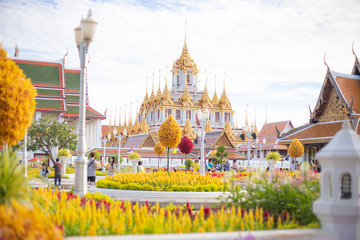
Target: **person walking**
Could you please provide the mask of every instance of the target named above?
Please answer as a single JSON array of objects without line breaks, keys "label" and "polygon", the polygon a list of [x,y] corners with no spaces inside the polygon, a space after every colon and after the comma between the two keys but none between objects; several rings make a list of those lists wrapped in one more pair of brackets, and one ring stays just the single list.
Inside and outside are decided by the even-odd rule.
[{"label": "person walking", "polygon": [[44,162],[42,165],[42,169],[40,170],[40,174],[41,176],[46,178],[47,179],[50,174],[50,173],[46,164]]},{"label": "person walking", "polygon": [[96,177],[96,170],[99,166],[98,167],[98,163],[95,159],[95,154],[96,153],[92,152],[90,154],[90,160],[88,161],[87,172],[87,180],[91,186],[93,186],[95,185]]},{"label": "person walking", "polygon": [[56,158],[56,163],[52,158],[51,160],[53,163],[55,172],[54,179],[54,183],[55,187],[57,187],[61,189],[61,171],[62,165],[58,162],[60,161],[59,158]]},{"label": "person walking", "polygon": [[116,174],[117,164],[114,156],[112,156],[110,160],[109,168],[108,171],[107,176],[114,176]]}]

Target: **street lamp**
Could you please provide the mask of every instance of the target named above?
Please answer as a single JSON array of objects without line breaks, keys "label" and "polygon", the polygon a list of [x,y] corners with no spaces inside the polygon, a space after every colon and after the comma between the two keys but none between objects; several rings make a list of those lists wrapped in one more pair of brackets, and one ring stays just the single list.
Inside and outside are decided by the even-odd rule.
[{"label": "street lamp", "polygon": [[25,177],[28,177],[27,170],[28,161],[27,160],[27,128],[26,131],[24,139],[23,155],[23,159],[25,168]]},{"label": "street lamp", "polygon": [[248,159],[248,168],[250,165],[250,144],[251,132],[252,134],[255,128],[254,125],[251,125],[250,127],[246,125],[242,127],[244,128],[243,129],[246,135],[247,135],[248,143],[248,149],[247,153]]},{"label": "street lamp", "polygon": [[202,127],[200,137],[201,135],[201,148],[200,165],[200,173],[201,175],[205,175],[205,164],[204,147],[205,129],[205,121],[206,123],[209,119],[209,114],[210,114],[207,107],[203,113],[200,109],[197,113],[197,117],[201,120],[201,125]]},{"label": "street lamp", "polygon": [[123,137],[126,137],[127,133],[126,128],[124,130],[122,136],[120,132],[119,133],[118,137],[117,135],[116,137],[117,132],[116,127],[113,132],[115,137],[118,139],[119,144],[118,155],[118,159],[117,170],[120,170],[120,162],[121,152],[120,154],[121,146],[121,142]]},{"label": "street lamp", "polygon": [[257,145],[258,143],[260,147],[260,165],[262,168],[262,161],[263,157],[262,150],[262,144],[266,145],[264,144],[266,144],[266,140],[264,137],[263,140],[259,140],[259,138],[257,138],[256,141]]},{"label": "street lamp", "polygon": [[80,25],[74,29],[75,33],[75,39],[77,47],[79,51],[81,73],[80,80],[80,95],[79,118],[78,132],[77,149],[77,154],[78,156],[75,161],[75,182],[74,193],[82,195],[86,194],[87,190],[87,159],[85,158],[86,146],[85,129],[86,113],[86,83],[85,83],[87,67],[86,64],[87,63],[86,59],[88,51],[89,46],[92,41],[95,34],[97,22],[92,19],[91,8],[86,19],[82,19]]}]

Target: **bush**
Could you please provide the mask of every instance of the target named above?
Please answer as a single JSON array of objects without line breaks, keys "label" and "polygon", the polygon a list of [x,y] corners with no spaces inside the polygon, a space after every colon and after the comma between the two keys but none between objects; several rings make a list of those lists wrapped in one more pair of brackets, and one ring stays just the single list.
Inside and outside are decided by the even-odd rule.
[{"label": "bush", "polygon": [[193,163],[192,159],[186,159],[185,163],[186,169],[186,170],[190,170],[191,166]]},{"label": "bush", "polygon": [[[251,209],[258,207],[266,209],[274,215],[275,219],[283,212],[286,211],[298,221],[300,225],[317,224],[319,221],[312,210],[312,203],[318,198],[320,190],[319,182],[317,178],[315,179],[311,172],[307,172],[297,180],[293,179],[275,179],[275,182],[268,181],[265,174],[261,175],[260,178],[254,177],[242,187],[236,184],[232,183],[230,189],[230,195],[223,198],[225,204],[239,206],[245,209]],[[304,179],[302,182],[300,178]]]},{"label": "bush", "polygon": [[10,203],[12,199],[21,199],[25,194],[24,188],[25,190],[28,186],[26,177],[24,175],[24,168],[20,165],[18,166],[17,164],[19,160],[15,153],[11,151],[6,151],[4,152],[0,152],[0,204]]},{"label": "bush", "polygon": [[66,156],[64,157],[69,157],[70,155],[69,151],[66,149],[60,149],[58,152],[57,157]]},{"label": "bush", "polygon": [[[108,161],[110,164],[110,159],[113,157],[115,157],[116,163],[118,163],[118,155],[116,154],[117,155],[112,155],[108,157]],[[124,157],[120,156],[120,165],[123,161],[123,158]]]},{"label": "bush", "polygon": [[[100,161],[101,155],[99,152],[95,151],[94,150],[95,156],[95,160]],[[88,154],[88,159],[90,159],[90,154]]]}]

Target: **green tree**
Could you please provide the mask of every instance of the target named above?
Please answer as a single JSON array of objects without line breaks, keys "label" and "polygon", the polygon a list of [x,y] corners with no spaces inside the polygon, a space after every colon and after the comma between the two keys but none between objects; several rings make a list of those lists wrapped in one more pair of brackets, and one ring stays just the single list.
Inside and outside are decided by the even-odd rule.
[{"label": "green tree", "polygon": [[220,158],[220,166],[221,166],[220,170],[222,173],[223,165],[223,158],[229,157],[228,156],[228,152],[227,154],[226,149],[224,146],[220,146],[217,148],[216,157]]},{"label": "green tree", "polygon": [[186,158],[185,165],[186,168],[185,169],[187,173],[187,170],[190,170],[191,166],[193,163],[192,159],[188,158],[187,160]]},{"label": "green tree", "polygon": [[281,155],[279,153],[275,152],[271,152],[264,158],[267,160],[271,160],[280,161],[281,159]]},{"label": "green tree", "polygon": [[[108,163],[110,163],[110,161],[111,157],[115,157],[116,163],[118,163],[118,154],[115,154],[108,157]],[[123,162],[123,158],[124,157],[120,156],[120,159],[119,163],[121,164]]]},{"label": "green tree", "polygon": [[[101,154],[97,151],[92,151],[96,154],[95,155],[94,159],[98,161],[100,161],[101,157]],[[88,155],[88,159],[90,159],[90,152]]]},{"label": "green tree", "polygon": [[75,132],[75,128],[69,126],[64,122],[59,122],[52,116],[46,116],[34,122],[30,127],[28,134],[28,142],[27,146],[29,150],[34,151],[42,150],[50,159],[54,159],[52,153],[52,149],[56,147],[60,149],[69,149],[75,151],[76,147],[77,134]]}]

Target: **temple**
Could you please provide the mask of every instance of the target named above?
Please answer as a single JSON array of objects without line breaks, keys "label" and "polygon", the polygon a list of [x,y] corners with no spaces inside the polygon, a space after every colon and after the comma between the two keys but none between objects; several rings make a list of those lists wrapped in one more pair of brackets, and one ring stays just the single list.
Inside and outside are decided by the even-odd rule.
[{"label": "temple", "polygon": [[281,144],[289,146],[292,141],[296,138],[304,145],[305,151],[303,158],[303,161],[308,161],[312,160],[317,152],[334,137],[335,133],[341,129],[342,124],[346,121],[350,122],[352,128],[356,133],[360,133],[359,123],[360,111],[360,64],[357,56],[353,50],[355,60],[351,74],[338,73],[334,71],[325,63],[327,70],[324,81],[322,85],[318,99],[313,110],[311,110],[309,106],[310,116],[309,122],[297,128],[290,131],[280,137],[279,142]]},{"label": "temple", "polygon": [[193,130],[197,128],[196,112],[200,110],[203,111],[207,108],[210,112],[210,119],[206,124],[208,133],[215,130],[223,130],[228,120],[232,128],[234,124],[234,111],[228,98],[225,89],[225,83],[220,99],[218,99],[216,92],[212,98],[209,95],[206,80],[204,89],[200,91],[199,86],[198,75],[199,71],[195,62],[190,56],[185,38],[181,56],[175,61],[171,70],[172,76],[171,86],[169,88],[165,78],[165,85],[163,90],[160,89],[160,78],[159,81],[159,88],[156,94],[153,86],[150,96],[146,93],[140,108],[136,121],[141,122],[145,118],[150,131],[157,131],[163,121],[165,121],[168,115],[172,114],[177,121],[184,130],[185,135],[193,139],[195,137]]},{"label": "temple", "polygon": [[[63,122],[76,127],[78,122],[79,112],[80,84],[80,69],[69,69],[65,68],[65,57],[60,60],[51,61],[45,60],[34,60],[19,58],[16,54],[13,60],[23,71],[26,77],[30,78],[33,85],[37,89],[36,103],[36,107],[34,116],[34,120],[38,120],[42,117],[49,116],[54,116],[58,121]],[[89,106],[89,101],[88,90],[86,93],[86,141],[88,147],[91,148],[101,145],[99,137],[101,132],[101,121],[106,118],[106,117]],[[40,152],[33,153],[29,152],[30,156],[34,157],[44,155]],[[54,149],[55,153],[58,149]]]}]

